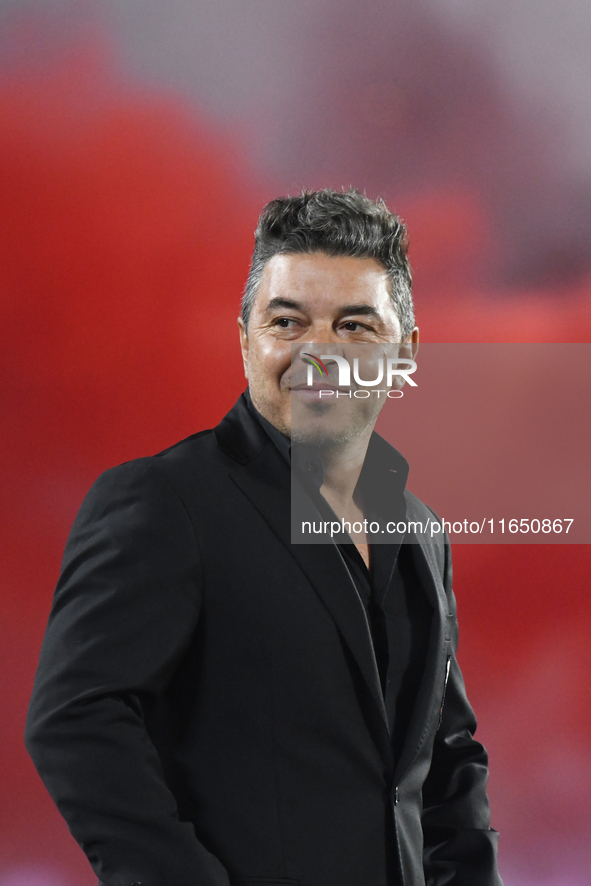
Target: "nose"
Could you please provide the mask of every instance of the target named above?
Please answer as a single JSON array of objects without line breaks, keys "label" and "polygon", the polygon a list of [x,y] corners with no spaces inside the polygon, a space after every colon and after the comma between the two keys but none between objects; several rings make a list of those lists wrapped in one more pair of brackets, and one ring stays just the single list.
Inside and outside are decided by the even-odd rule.
[{"label": "nose", "polygon": [[308,344],[319,343],[326,344],[339,342],[339,336],[333,325],[334,318],[328,316],[323,317],[313,317],[306,330],[298,341]]},{"label": "nose", "polygon": [[343,342],[339,338],[337,333],[333,328],[332,323],[327,321],[325,322],[319,321],[312,324],[306,331],[297,341],[292,343],[292,360],[299,356],[301,352],[306,352],[308,356],[319,358],[323,355],[332,354],[339,356],[344,356]]},{"label": "nose", "polygon": [[[301,360],[305,363],[315,365],[321,373],[332,374],[331,370],[338,369],[338,358],[344,356],[343,348],[341,342],[322,342],[314,341],[309,343],[300,341],[292,344],[292,352],[291,356],[292,366]],[[330,359],[330,355],[335,355],[336,359]]]}]

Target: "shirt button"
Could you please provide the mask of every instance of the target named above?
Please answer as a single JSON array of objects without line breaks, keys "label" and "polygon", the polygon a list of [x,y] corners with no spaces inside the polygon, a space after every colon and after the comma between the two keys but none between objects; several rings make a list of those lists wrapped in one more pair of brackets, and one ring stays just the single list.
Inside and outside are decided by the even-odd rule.
[{"label": "shirt button", "polygon": [[314,462],[310,461],[308,462],[307,462],[305,466],[307,471],[311,473],[315,473],[318,469],[316,464]]}]

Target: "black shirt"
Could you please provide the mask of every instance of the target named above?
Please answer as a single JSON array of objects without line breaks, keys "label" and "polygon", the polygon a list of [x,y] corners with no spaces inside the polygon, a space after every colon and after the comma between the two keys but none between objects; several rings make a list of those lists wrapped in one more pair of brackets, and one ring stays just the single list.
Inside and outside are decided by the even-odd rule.
[{"label": "black shirt", "polygon": [[[402,536],[394,536],[388,544],[369,535],[370,565],[369,570],[356,546],[346,532],[331,541],[339,548],[357,591],[366,609],[396,757],[400,754],[424,667],[432,612],[416,574],[410,544],[404,544]],[[386,519],[404,520],[406,513],[404,491],[409,466],[399,454],[374,433],[358,483],[365,503],[367,519]],[[318,452],[299,446],[293,449],[293,468],[303,476],[306,489],[323,518],[330,521],[338,519],[320,492],[324,477],[322,460]],[[247,389],[246,396],[248,406],[287,463],[292,466],[292,441],[264,418],[254,406]]]}]

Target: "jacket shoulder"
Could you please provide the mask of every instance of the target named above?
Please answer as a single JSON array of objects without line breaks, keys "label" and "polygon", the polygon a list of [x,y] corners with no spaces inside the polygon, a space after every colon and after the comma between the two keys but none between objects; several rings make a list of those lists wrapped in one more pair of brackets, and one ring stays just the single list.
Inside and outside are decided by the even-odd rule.
[{"label": "jacket shoulder", "polygon": [[214,433],[213,429],[205,429],[189,436],[150,457],[157,459],[181,459],[185,457],[190,458],[197,452],[207,447],[208,443],[213,442]]},{"label": "jacket shoulder", "polygon": [[194,468],[205,461],[209,464],[211,455],[217,450],[213,429],[206,429],[189,436],[154,454],[140,457],[129,460],[106,470],[101,476],[107,478],[111,476],[118,477],[132,477],[148,473],[153,469],[161,470],[165,473],[169,466],[184,466]]},{"label": "jacket shoulder", "polygon": [[109,468],[102,472],[93,483],[85,497],[78,515],[78,519],[85,516],[89,510],[101,511],[112,507],[116,501],[125,501],[131,496],[147,500],[172,494],[182,499],[181,490],[189,477],[196,480],[199,475],[207,476],[211,474],[212,458],[216,449],[213,430],[204,430],[174,444],[155,454],[131,459]]}]

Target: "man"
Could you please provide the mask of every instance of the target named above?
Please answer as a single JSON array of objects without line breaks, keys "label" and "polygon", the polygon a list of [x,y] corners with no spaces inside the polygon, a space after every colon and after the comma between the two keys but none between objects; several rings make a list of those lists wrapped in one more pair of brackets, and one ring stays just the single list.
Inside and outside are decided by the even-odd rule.
[{"label": "man", "polygon": [[49,790],[104,886],[422,886],[498,886],[494,833],[489,826],[486,752],[473,738],[475,723],[455,657],[457,633],[448,542],[421,544],[409,535],[379,546],[367,532],[314,545],[291,544],[289,460],[292,413],[308,417],[294,437],[304,458],[293,477],[298,497],[319,514],[364,519],[373,506],[422,520],[432,513],[404,489],[408,467],[402,457],[372,432],[377,411],[357,412],[336,438],[326,423],[342,421],[299,382],[300,352],[335,357],[352,347],[397,348],[407,355],[415,353],[419,334],[414,326],[404,226],[385,207],[354,192],[321,191],[273,201],[262,212],[239,326],[248,390],[216,429],[197,434],[158,455],[127,463],[102,474],[86,498],[71,532],[42,650],[27,726],[27,746]]}]

